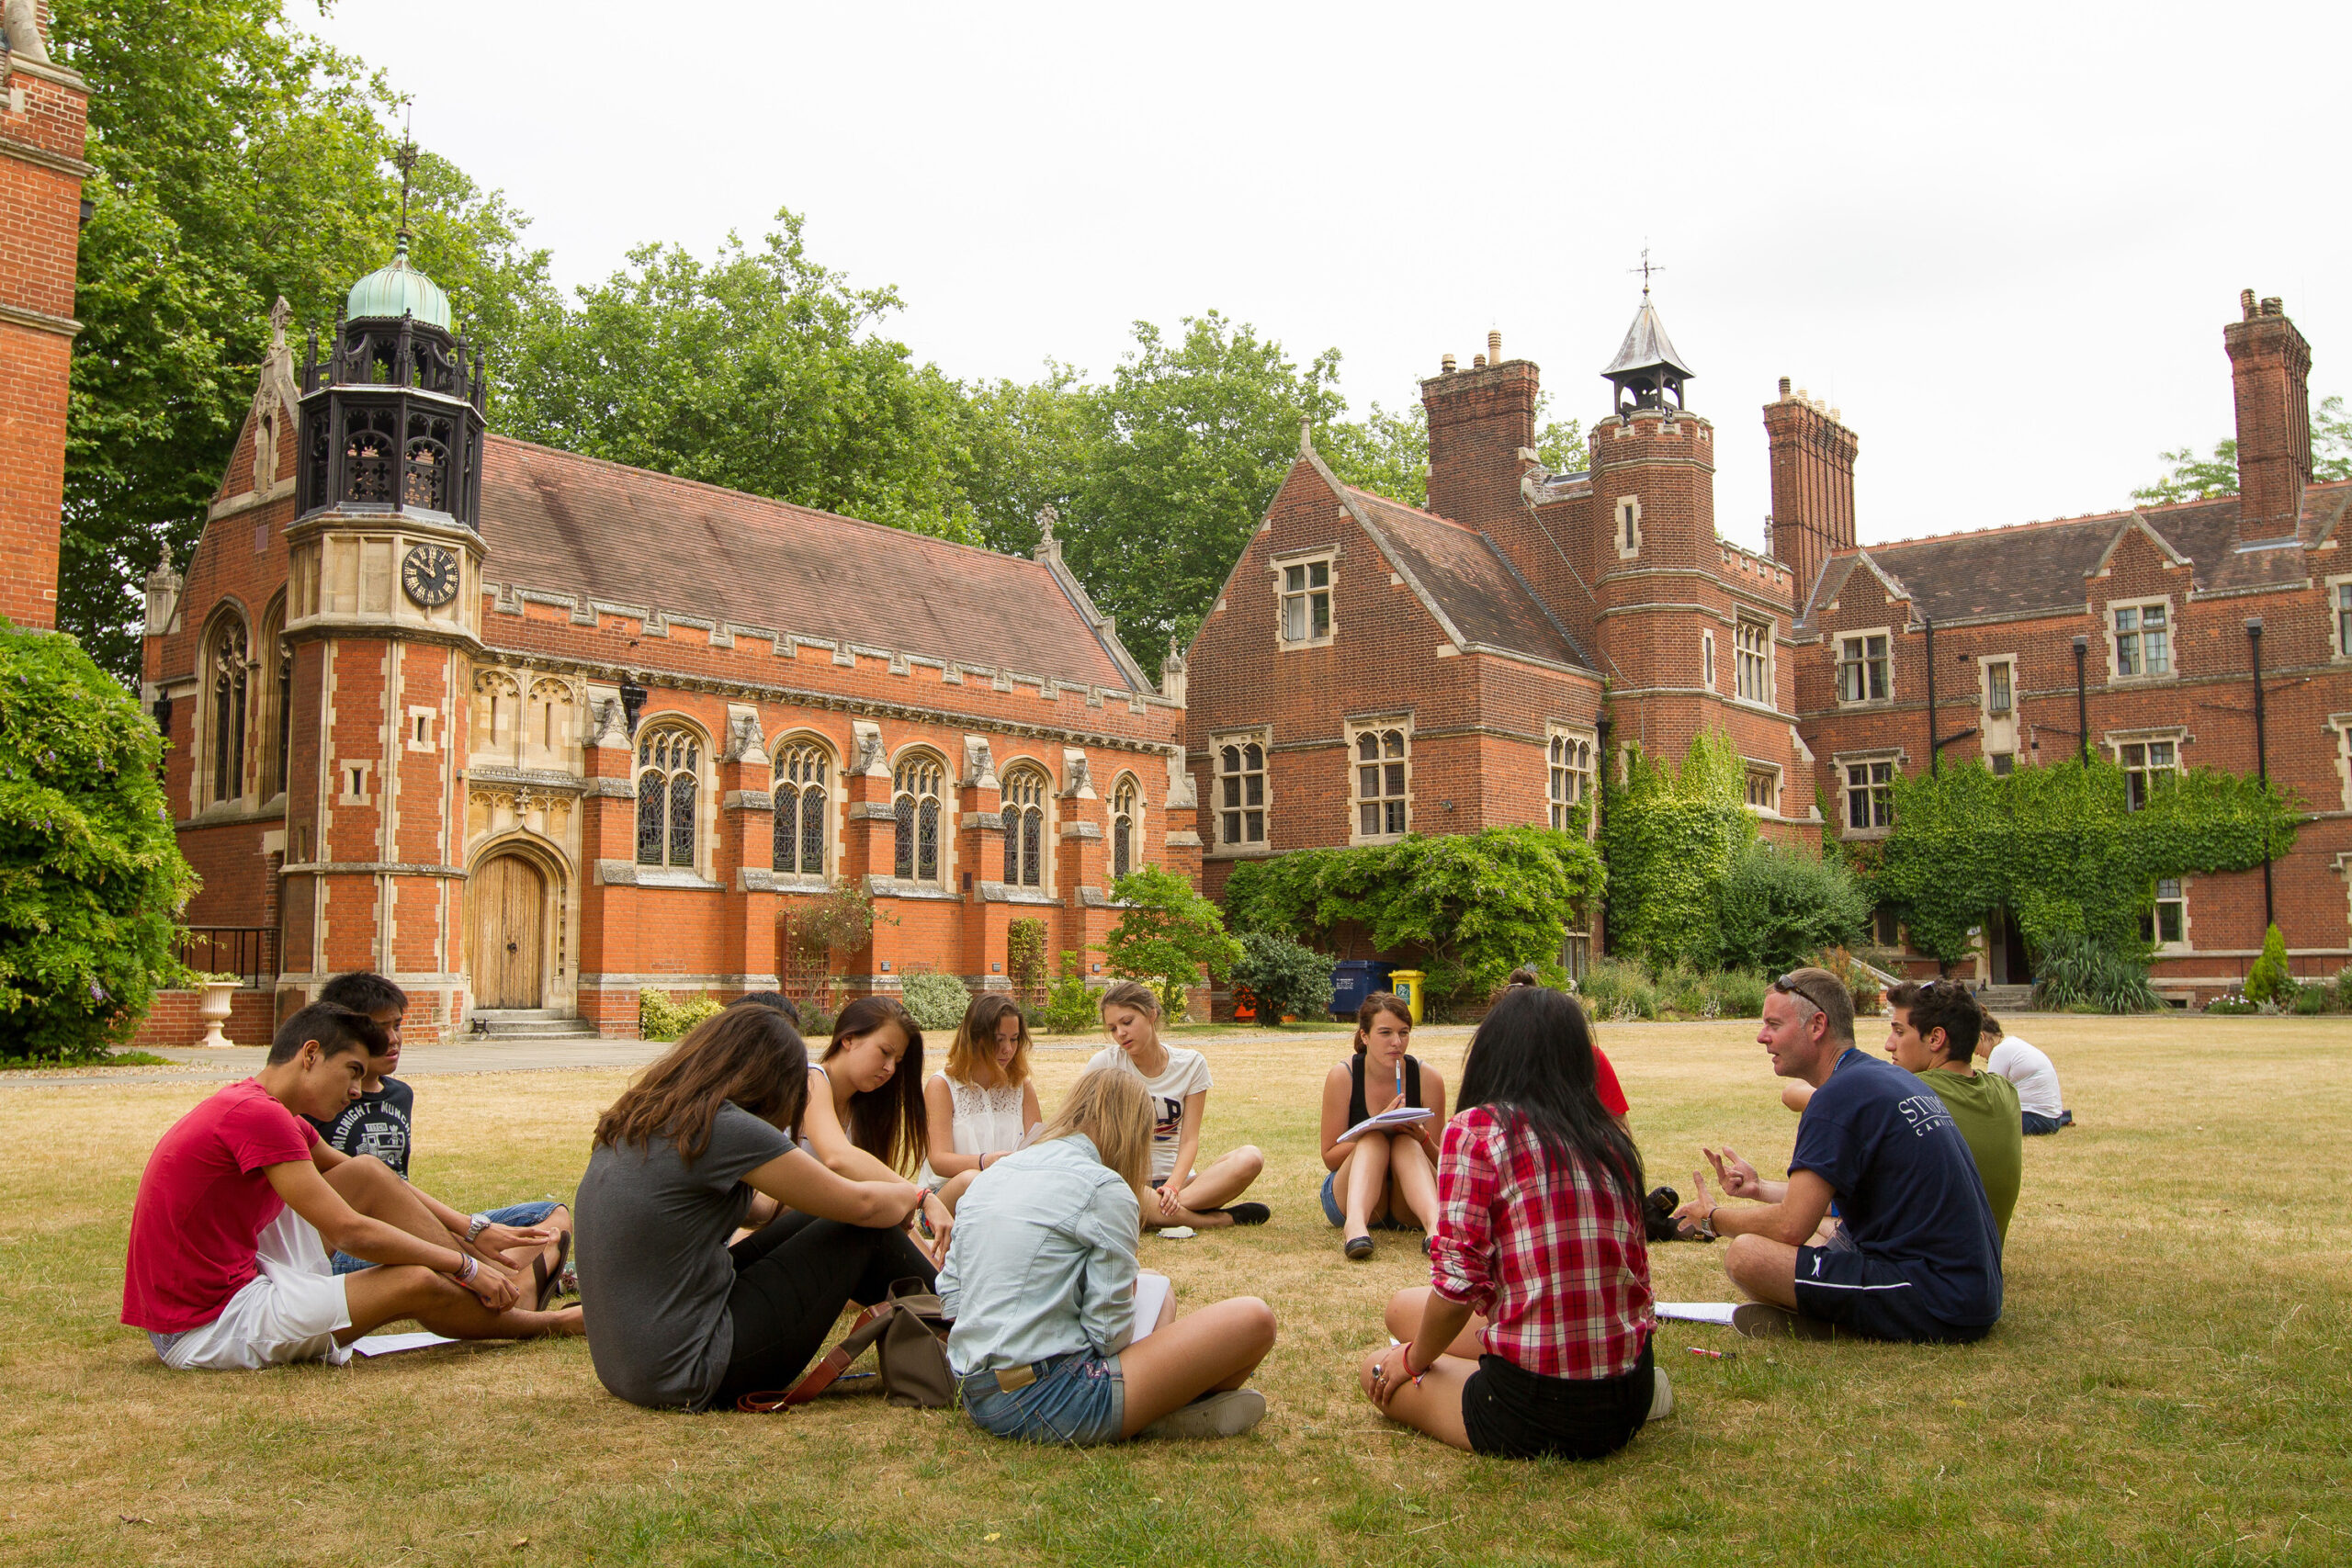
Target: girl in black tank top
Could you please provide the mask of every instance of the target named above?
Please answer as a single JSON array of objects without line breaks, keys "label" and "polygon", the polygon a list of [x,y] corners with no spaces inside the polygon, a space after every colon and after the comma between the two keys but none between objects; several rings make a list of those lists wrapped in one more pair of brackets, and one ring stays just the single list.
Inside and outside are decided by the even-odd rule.
[{"label": "girl in black tank top", "polygon": [[[1432,1229],[1437,1220],[1435,1158],[1445,1112],[1444,1086],[1439,1074],[1408,1052],[1412,1023],[1407,1004],[1389,993],[1375,993],[1359,1009],[1354,1054],[1326,1075],[1320,1141],[1328,1173],[1322,1184],[1322,1202],[1327,1220],[1342,1230],[1343,1254],[1351,1259],[1367,1258],[1374,1252],[1373,1229]],[[1429,1109],[1434,1113],[1426,1122],[1342,1138],[1347,1130],[1397,1105]]]}]

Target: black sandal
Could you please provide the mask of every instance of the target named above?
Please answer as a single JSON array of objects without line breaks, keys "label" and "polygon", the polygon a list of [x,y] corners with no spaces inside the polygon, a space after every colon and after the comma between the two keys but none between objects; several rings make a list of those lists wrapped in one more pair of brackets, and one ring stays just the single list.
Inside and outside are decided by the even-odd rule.
[{"label": "black sandal", "polygon": [[537,1286],[536,1301],[537,1311],[549,1311],[550,1303],[561,1294],[562,1275],[569,1255],[571,1240],[571,1234],[567,1231],[559,1235],[556,1258],[551,1268],[543,1253],[532,1258],[532,1271]]},{"label": "black sandal", "polygon": [[1343,1244],[1343,1253],[1348,1259],[1359,1261],[1370,1258],[1375,1250],[1375,1245],[1372,1236],[1368,1235],[1346,1238]]}]

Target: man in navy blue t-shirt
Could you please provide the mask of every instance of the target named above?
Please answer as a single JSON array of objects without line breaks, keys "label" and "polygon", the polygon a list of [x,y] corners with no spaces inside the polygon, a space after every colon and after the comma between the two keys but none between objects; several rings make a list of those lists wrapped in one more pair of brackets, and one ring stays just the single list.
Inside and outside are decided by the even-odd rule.
[{"label": "man in navy blue t-shirt", "polygon": [[[2002,1296],[1998,1232],[1972,1153],[1939,1098],[1909,1072],[1854,1048],[1850,998],[1842,982],[1826,970],[1805,967],[1774,981],[1758,1036],[1779,1076],[1807,1081],[1815,1091],[1803,1114],[1786,1182],[1764,1181],[1734,1150],[1704,1151],[1729,1197],[1757,1200],[1756,1207],[1720,1207],[1700,1174],[1696,1197],[1677,1212],[1704,1235],[1734,1236],[1724,1259],[1727,1274],[1755,1301],[1736,1309],[1735,1325],[1743,1334],[1828,1337],[1832,1325],[1870,1337],[1910,1341],[1965,1341],[1982,1337],[2000,1317]],[[1815,1234],[1834,1198],[1841,1224],[1825,1241]]]}]

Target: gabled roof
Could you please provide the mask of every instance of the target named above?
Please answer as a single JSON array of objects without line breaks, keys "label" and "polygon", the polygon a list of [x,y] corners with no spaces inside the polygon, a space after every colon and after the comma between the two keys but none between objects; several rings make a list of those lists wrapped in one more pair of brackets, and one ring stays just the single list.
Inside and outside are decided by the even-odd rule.
[{"label": "gabled roof", "polygon": [[1616,357],[1600,373],[1604,378],[1662,367],[1670,368],[1686,378],[1695,378],[1695,374],[1680,357],[1667,335],[1660,318],[1645,294]]},{"label": "gabled roof", "polygon": [[1148,691],[1148,684],[1105,624],[1084,608],[1083,592],[1055,566],[494,435],[485,437],[481,516],[488,580],[506,585],[957,661],[1114,690]]},{"label": "gabled roof", "polygon": [[1823,607],[1837,598],[1855,562],[1865,555],[1875,568],[1906,586],[1917,613],[1941,620],[2068,611],[2085,603],[2086,580],[2096,575],[2129,535],[2143,531],[2161,556],[2188,563],[2195,589],[2210,591],[2291,583],[2310,572],[2304,550],[2325,538],[2352,499],[2352,480],[2307,486],[2299,540],[2243,549],[2237,544],[2238,499],[2233,496],[2015,525],[1921,539],[1882,543],[1829,558],[1814,585],[1800,625],[1815,624]]}]

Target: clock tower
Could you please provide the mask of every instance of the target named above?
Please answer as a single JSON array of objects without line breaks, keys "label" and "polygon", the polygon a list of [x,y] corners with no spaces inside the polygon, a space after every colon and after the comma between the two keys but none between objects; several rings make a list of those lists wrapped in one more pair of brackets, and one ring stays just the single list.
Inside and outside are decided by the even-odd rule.
[{"label": "clock tower", "polygon": [[408,1040],[441,1040],[463,1010],[465,664],[480,649],[481,544],[478,530],[484,384],[481,355],[453,333],[448,296],[412,264],[404,228],[390,264],[356,282],[324,345],[312,332],[301,374],[295,519],[287,526],[290,732],[278,1008],[281,1018],[334,974],[366,967],[387,975],[409,993]]}]

